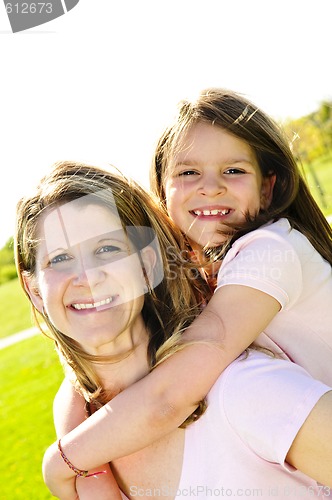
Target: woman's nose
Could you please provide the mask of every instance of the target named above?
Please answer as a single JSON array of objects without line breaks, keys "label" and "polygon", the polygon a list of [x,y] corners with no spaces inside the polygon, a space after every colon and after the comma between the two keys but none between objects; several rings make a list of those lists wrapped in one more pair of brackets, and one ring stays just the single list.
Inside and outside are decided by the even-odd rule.
[{"label": "woman's nose", "polygon": [[104,280],[105,274],[101,266],[91,261],[82,259],[77,260],[76,265],[74,270],[73,283],[76,286],[83,286],[87,287],[92,288],[102,281]]}]

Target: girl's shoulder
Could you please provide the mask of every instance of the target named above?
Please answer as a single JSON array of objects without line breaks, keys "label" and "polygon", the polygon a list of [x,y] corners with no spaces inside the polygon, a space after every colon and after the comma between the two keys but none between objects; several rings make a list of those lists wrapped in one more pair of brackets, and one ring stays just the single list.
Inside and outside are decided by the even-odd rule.
[{"label": "girl's shoulder", "polygon": [[[219,412],[224,415],[232,428],[251,449],[265,459],[282,463],[291,444],[301,426],[317,402],[330,388],[321,382],[314,379],[301,367],[287,360],[278,358],[256,350],[249,349],[248,354],[240,357],[230,365],[219,378],[213,389],[211,396],[219,401]],[[280,447],[276,456],[276,442],[283,443]]]},{"label": "girl's shoulder", "polygon": [[245,247],[250,243],[256,242],[257,244],[268,245],[272,244],[290,249],[294,249],[296,253],[299,251],[303,252],[306,247],[309,252],[316,252],[306,236],[298,230],[293,228],[287,218],[282,218],[278,220],[270,222],[246,234],[234,242],[233,247],[237,248],[241,247]]},{"label": "girl's shoulder", "polygon": [[243,236],[258,235],[264,235],[275,234],[287,238],[290,234],[297,233],[301,234],[296,230],[291,227],[289,220],[285,218],[281,218],[281,219],[267,223]]}]

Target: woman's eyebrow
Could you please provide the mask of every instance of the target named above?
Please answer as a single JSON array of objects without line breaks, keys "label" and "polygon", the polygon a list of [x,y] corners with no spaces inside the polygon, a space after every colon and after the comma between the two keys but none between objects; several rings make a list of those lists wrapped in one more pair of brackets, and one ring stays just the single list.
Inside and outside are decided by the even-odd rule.
[{"label": "woman's eyebrow", "polygon": [[55,254],[68,252],[68,248],[59,247],[51,250],[45,249],[45,251],[41,253],[41,260],[49,259]]},{"label": "woman's eyebrow", "polygon": [[120,243],[124,244],[127,242],[123,239],[122,239],[115,237],[106,237],[101,239],[100,239],[96,241],[98,244],[109,243]]}]

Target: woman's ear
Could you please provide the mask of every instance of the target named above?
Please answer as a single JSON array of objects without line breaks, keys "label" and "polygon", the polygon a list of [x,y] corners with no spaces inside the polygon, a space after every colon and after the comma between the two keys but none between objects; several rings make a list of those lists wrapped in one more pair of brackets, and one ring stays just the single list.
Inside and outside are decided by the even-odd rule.
[{"label": "woman's ear", "polygon": [[146,284],[149,292],[154,288],[153,271],[156,264],[157,257],[155,251],[151,246],[147,246],[139,253],[141,253],[141,257],[143,264],[143,272]]},{"label": "woman's ear", "polygon": [[276,180],[276,174],[270,174],[262,179],[261,194],[260,208],[264,210],[268,209],[272,201],[273,195],[273,191]]},{"label": "woman's ear", "polygon": [[22,278],[24,286],[25,289],[30,298],[30,300],[36,309],[41,313],[42,313],[43,309],[43,301],[36,283],[36,278],[30,275],[24,274],[23,274]]}]

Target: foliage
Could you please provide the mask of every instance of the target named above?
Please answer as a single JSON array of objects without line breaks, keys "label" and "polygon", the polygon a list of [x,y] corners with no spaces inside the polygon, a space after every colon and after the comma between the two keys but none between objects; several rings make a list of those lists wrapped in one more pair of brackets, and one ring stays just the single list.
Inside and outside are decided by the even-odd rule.
[{"label": "foliage", "polygon": [[293,120],[289,120],[284,126],[287,134],[292,142],[294,153],[304,162],[310,163],[324,156],[332,154],[332,102],[324,101],[320,106],[318,110],[306,116]]},{"label": "foliage", "polygon": [[6,348],[0,351],[0,376],[2,387],[0,398],[1,423],[0,430],[0,441],[3,452],[0,464],[0,475],[1,479],[0,498],[6,500],[47,500],[53,498],[44,485],[41,473],[42,456],[48,445],[55,440],[52,415],[52,402],[55,394],[63,378],[62,369],[50,340],[38,335]]},{"label": "foliage", "polygon": [[17,277],[17,274],[14,260],[13,249],[13,238],[10,238],[6,243],[2,249],[0,249],[0,285],[8,281]]}]

